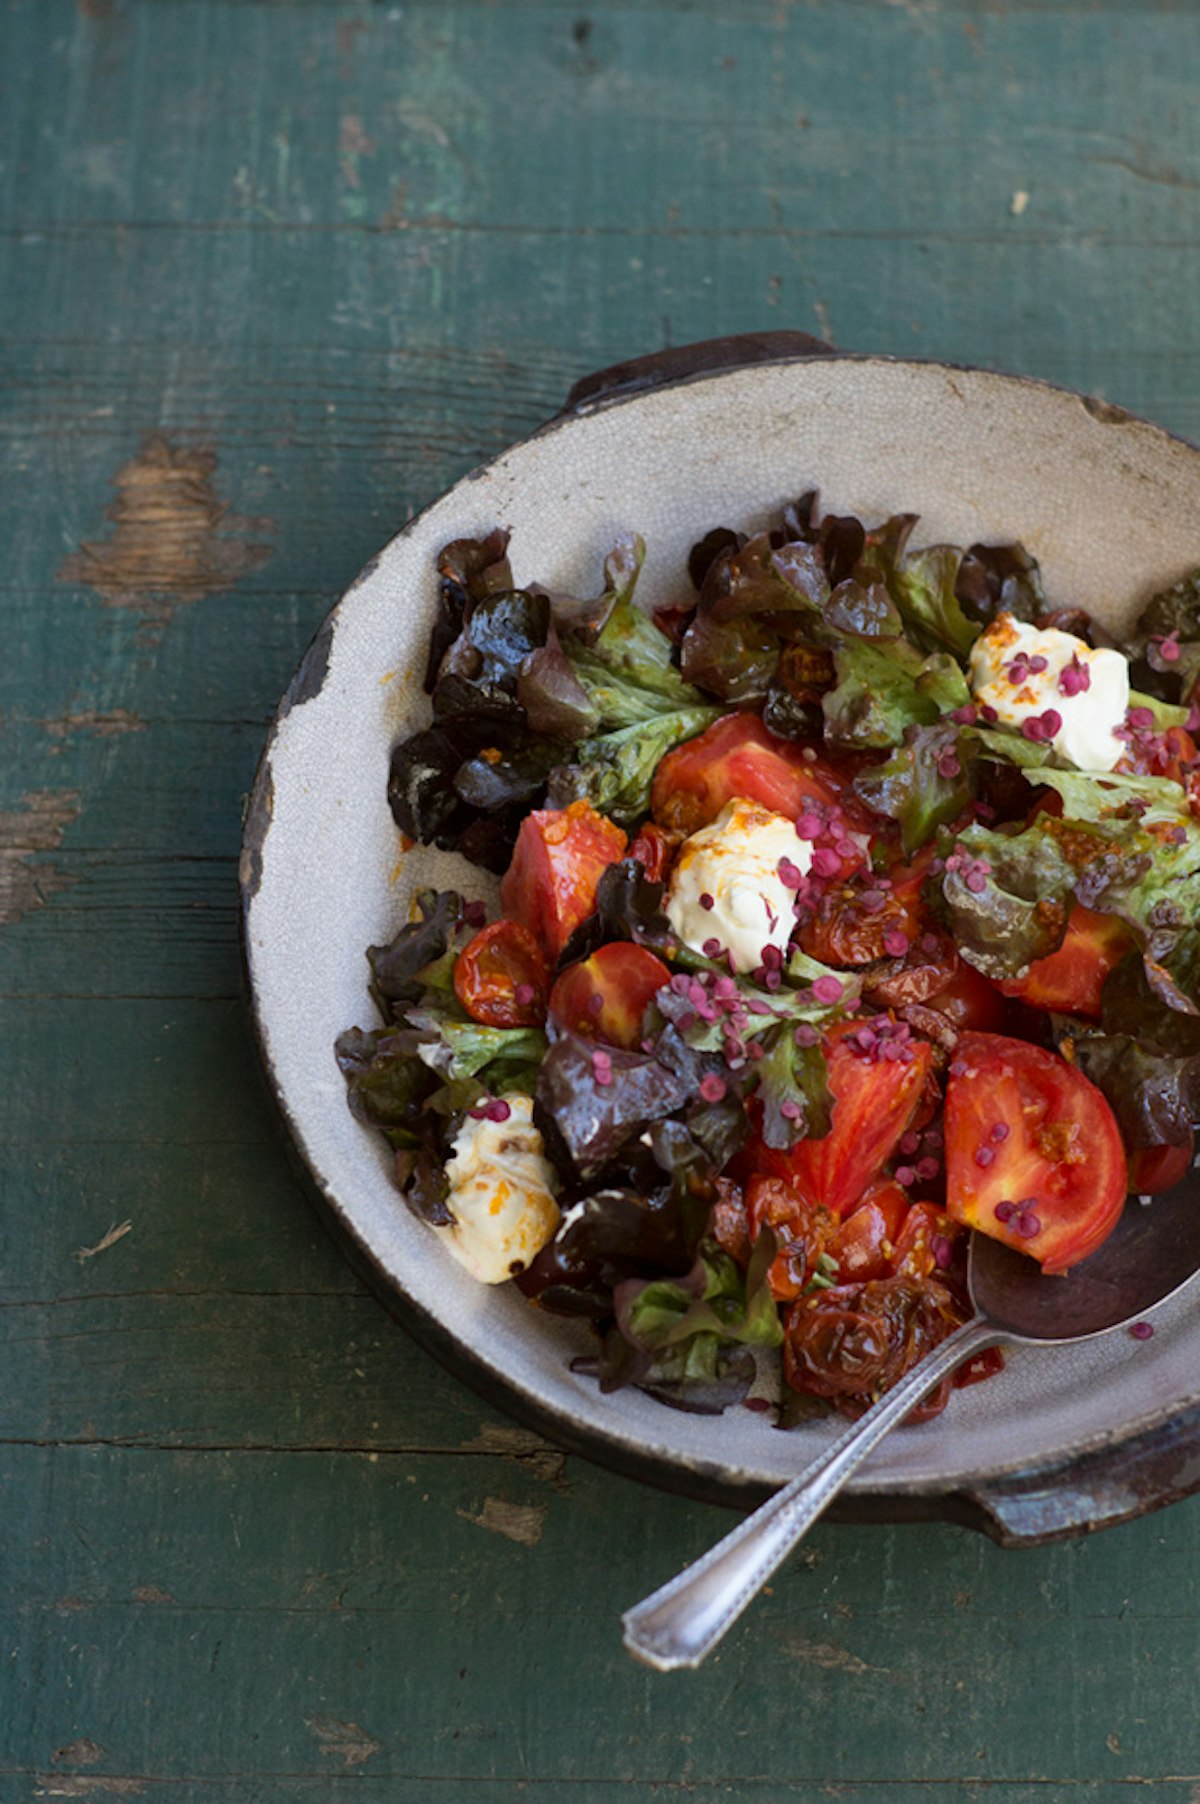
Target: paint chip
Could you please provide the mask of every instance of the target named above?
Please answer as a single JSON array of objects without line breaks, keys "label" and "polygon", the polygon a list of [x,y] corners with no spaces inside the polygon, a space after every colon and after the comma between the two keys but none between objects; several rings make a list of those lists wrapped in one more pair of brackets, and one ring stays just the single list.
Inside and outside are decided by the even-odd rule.
[{"label": "paint chip", "polygon": [[383,1745],[354,1721],[343,1721],[327,1714],[305,1719],[306,1725],[318,1739],[320,1754],[342,1759],[346,1767],[358,1766],[382,1750]]},{"label": "paint chip", "polygon": [[36,855],[60,847],[66,827],[80,815],[78,791],[34,791],[23,796],[20,810],[0,811],[0,924],[12,924],[46,904],[51,895],[72,885],[77,879],[52,865],[32,862]]},{"label": "paint chip", "polygon": [[479,1514],[460,1509],[456,1513],[464,1520],[526,1546],[535,1546],[541,1539],[547,1511],[544,1505],[529,1506],[511,1503],[497,1497],[486,1497]]},{"label": "paint chip", "polygon": [[190,604],[211,593],[231,590],[244,575],[266,563],[274,548],[262,536],[273,532],[273,520],[238,515],[218,496],[214,483],[218,460],[211,446],[173,444],[164,434],[146,436],[136,456],[118,470],[114,482],[117,497],[106,511],[116,529],[105,539],[85,540],[59,570],[59,580],[89,586],[107,606],[132,610],[151,634],[160,633],[180,606]]},{"label": "paint chip", "polygon": [[133,1225],[131,1218],[117,1225],[111,1226],[102,1238],[93,1246],[79,1248],[74,1256],[81,1263],[105,1251],[131,1231]]},{"label": "paint chip", "polygon": [[1028,192],[1024,190],[1016,190],[1013,195],[1010,204],[1010,212],[1012,216],[1017,217],[1021,216],[1027,208],[1030,197]]}]

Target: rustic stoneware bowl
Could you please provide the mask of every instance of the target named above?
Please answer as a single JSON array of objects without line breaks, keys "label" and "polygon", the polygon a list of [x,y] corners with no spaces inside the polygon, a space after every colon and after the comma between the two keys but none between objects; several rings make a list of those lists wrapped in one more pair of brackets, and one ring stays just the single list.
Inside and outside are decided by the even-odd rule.
[{"label": "rustic stoneware bowl", "polygon": [[[638,599],[654,605],[678,592],[689,546],[715,523],[753,529],[808,486],[819,487],[823,507],[876,519],[903,508],[921,514],[918,542],[1022,539],[1040,561],[1055,606],[1082,605],[1110,624],[1127,619],[1147,594],[1200,562],[1200,453],[1153,426],[1082,396],[986,371],[840,354],[793,333],[688,346],[581,382],[556,420],[459,483],[390,541],[328,617],[283,700],[269,737],[248,814],[242,872],[245,945],[258,1035],[271,1084],[299,1153],[326,1204],[416,1332],[459,1371],[557,1440],[625,1470],[694,1493],[749,1503],[794,1474],[829,1429],[819,1422],[786,1435],[743,1407],[714,1420],[677,1413],[633,1390],[607,1397],[569,1368],[587,1333],[534,1311],[514,1289],[477,1286],[407,1211],[391,1184],[383,1141],[351,1119],[331,1048],[342,1028],[374,1024],[363,948],[387,939],[407,917],[412,890],[434,882],[487,896],[491,883],[453,855],[401,850],[384,794],[392,742],[428,716],[421,682],[435,597],[433,556],[445,541],[507,525],[516,577],[586,594],[616,534],[637,529],[650,548]],[[1164,1307],[1149,1343],[1119,1335],[1085,1348],[1018,1353],[1000,1378],[958,1393],[939,1420],[892,1435],[863,1468],[843,1508],[851,1514],[942,1514],[976,1522],[1004,1541],[1032,1540],[1118,1519],[1200,1486],[1200,1326],[1184,1303]]]}]

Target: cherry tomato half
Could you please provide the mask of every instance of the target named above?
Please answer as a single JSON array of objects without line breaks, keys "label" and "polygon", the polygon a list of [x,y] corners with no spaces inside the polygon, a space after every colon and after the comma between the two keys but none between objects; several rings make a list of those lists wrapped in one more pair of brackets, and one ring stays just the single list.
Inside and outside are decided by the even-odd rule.
[{"label": "cherry tomato half", "polygon": [[1129,1191],[1143,1195],[1155,1195],[1171,1189],[1180,1182],[1192,1166],[1194,1155],[1194,1136],[1189,1132],[1186,1142],[1178,1145],[1161,1145],[1134,1149],[1128,1157]]},{"label": "cherry tomato half", "polygon": [[1037,1260],[1048,1274],[1065,1271],[1097,1249],[1116,1225],[1126,1197],[1126,1158],[1114,1115],[1102,1094],[1082,1073],[1053,1052],[1009,1037],[969,1032],[960,1037],[949,1073],[945,1108],[947,1211],[953,1219],[996,1238]]},{"label": "cherry tomato half", "polygon": [[549,978],[546,960],[534,936],[524,927],[511,919],[500,919],[478,931],[457,956],[453,973],[454,988],[459,1001],[472,1019],[484,1026],[504,1028],[540,1026],[545,1021]]},{"label": "cherry tomato half", "polygon": [[655,881],[664,881],[670,869],[674,854],[674,844],[664,829],[651,820],[642,825],[628,846],[626,856],[635,859],[642,865],[648,879]]},{"label": "cherry tomato half", "polygon": [[558,1024],[586,1037],[635,1051],[641,1043],[644,1011],[660,989],[670,981],[670,969],[648,949],[626,942],[612,942],[602,946],[589,957],[567,967],[556,980],[550,996],[549,1011]]}]

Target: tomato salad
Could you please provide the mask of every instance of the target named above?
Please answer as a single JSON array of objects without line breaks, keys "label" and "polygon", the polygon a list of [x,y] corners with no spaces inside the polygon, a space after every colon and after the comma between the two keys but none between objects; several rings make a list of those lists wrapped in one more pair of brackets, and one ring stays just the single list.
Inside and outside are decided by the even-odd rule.
[{"label": "tomato salad", "polygon": [[[1117,646],[1085,613],[1055,611],[1021,545],[909,548],[914,515],[876,525],[820,512],[810,493],[753,536],[718,528],[694,548],[671,605],[650,616],[634,600],[642,542],[619,541],[594,599],[515,584],[503,531],[444,548],[426,679],[433,720],[392,749],[388,801],[405,837],[451,849],[500,877],[498,918],[455,891],[420,894],[410,923],[368,955],[380,1026],[344,1032],[335,1048],[356,1117],[386,1135],[406,1204],[481,1282],[513,1281],[540,1308],[594,1324],[592,1370],[606,1390],[632,1383],[679,1407],[713,1413],[749,1396],[760,1350],[781,1349],[786,1421],[817,1407],[858,1414],[966,1317],[965,1230],[994,1236],[1056,1274],[1087,1258],[1113,1229],[1128,1196],[1174,1185],[1191,1165],[1200,1094],[1200,721],[1200,571],[1149,600],[1128,642]],[[958,1379],[985,1377],[998,1361],[987,1355]]]}]

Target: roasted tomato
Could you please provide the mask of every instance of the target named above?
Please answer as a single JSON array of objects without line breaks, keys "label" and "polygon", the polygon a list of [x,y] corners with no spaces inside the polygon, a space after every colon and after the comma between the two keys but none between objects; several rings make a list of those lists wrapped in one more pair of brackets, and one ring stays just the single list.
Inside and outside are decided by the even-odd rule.
[{"label": "roasted tomato", "polygon": [[945,1107],[947,1210],[953,1219],[994,1237],[1037,1260],[1048,1274],[1066,1271],[1097,1249],[1116,1225],[1126,1197],[1126,1159],[1116,1121],[1104,1096],[1081,1072],[1054,1053],[1025,1042],[998,1035],[969,1033],[961,1035],[950,1070]]},{"label": "roasted tomato", "polygon": [[669,968],[648,949],[626,942],[612,942],[602,946],[588,958],[568,966],[554,982],[548,1009],[556,1023],[581,1035],[631,1050],[637,1049],[642,1039],[642,1021],[645,1010],[658,991],[671,980]]},{"label": "roasted tomato", "polygon": [[[882,1168],[911,1121],[919,1103],[932,1062],[932,1048],[925,1042],[908,1038],[908,1029],[882,1016],[871,1022],[840,1024],[827,1035],[828,1080],[833,1102],[831,1130],[823,1139],[803,1139],[788,1151],[775,1151],[758,1142],[750,1154],[759,1168],[792,1184],[800,1194],[842,1218],[850,1211]],[[891,1059],[881,1055],[889,1042],[902,1048],[902,1056]]]},{"label": "roasted tomato", "polygon": [[1033,962],[1022,978],[1001,980],[997,986],[1006,996],[1018,998],[1036,1007],[1100,1019],[1101,991],[1106,977],[1124,958],[1134,941],[1130,927],[1113,916],[1096,913],[1076,903],[1068,918],[1065,937],[1057,951]]},{"label": "roasted tomato", "polygon": [[946,1263],[951,1237],[957,1235],[957,1229],[942,1210],[927,1201],[912,1205],[895,1241],[890,1269],[893,1275],[920,1278],[931,1277]]},{"label": "roasted tomato", "polygon": [[646,822],[629,843],[626,856],[637,860],[643,867],[648,879],[655,881],[664,881],[668,874],[674,855],[674,844],[663,828],[652,822]]},{"label": "roasted tomato", "polygon": [[[795,1301],[784,1320],[783,1364],[786,1381],[797,1391],[834,1399],[845,1413],[859,1414],[959,1325],[963,1317],[951,1293],[933,1278],[893,1277],[839,1286]],[[948,1387],[939,1387],[937,1407],[944,1403]]]},{"label": "roasted tomato", "polygon": [[794,819],[815,803],[827,810],[852,803],[846,779],[810,750],[772,735],[756,714],[738,713],[720,719],[699,736],[670,751],[658,765],[651,792],[654,819],[671,831],[689,835],[715,820],[729,801],[742,798]]},{"label": "roasted tomato", "polygon": [[954,976],[949,983],[928,997],[928,1006],[944,1015],[953,1027],[960,1032],[968,1030],[996,1032],[1004,1025],[1006,1014],[1005,1001],[993,983],[961,959]]},{"label": "roasted tomato", "polygon": [[775,1299],[786,1302],[801,1295],[817,1270],[817,1261],[829,1250],[836,1223],[829,1211],[808,1199],[793,1184],[777,1177],[752,1175],[745,1190],[746,1214],[752,1243],[766,1225],[776,1234],[778,1249],[767,1279]]},{"label": "roasted tomato", "polygon": [[1170,1189],[1180,1182],[1192,1166],[1194,1155],[1194,1136],[1189,1132],[1186,1142],[1176,1145],[1159,1145],[1135,1149],[1129,1154],[1128,1169],[1129,1191],[1144,1195],[1155,1195]]},{"label": "roasted tomato", "polygon": [[482,1025],[503,1028],[540,1026],[545,1021],[549,980],[547,961],[536,939],[522,924],[503,918],[479,930],[458,955],[454,966],[453,983],[458,999],[471,1018]]},{"label": "roasted tomato", "polygon": [[510,865],[500,885],[501,902],[506,914],[520,921],[538,938],[552,961],[557,959],[572,932],[594,909],[597,885],[604,870],[623,856],[627,835],[585,801],[574,802],[565,810],[534,811],[521,824]]},{"label": "roasted tomato", "polygon": [[829,1245],[829,1253],[837,1261],[839,1282],[843,1283],[860,1282],[892,1276],[896,1244],[910,1210],[910,1200],[899,1184],[890,1179],[879,1179],[867,1187],[862,1199],[841,1222]]}]

